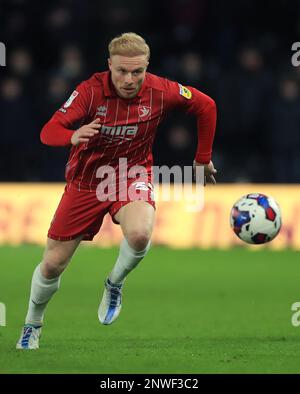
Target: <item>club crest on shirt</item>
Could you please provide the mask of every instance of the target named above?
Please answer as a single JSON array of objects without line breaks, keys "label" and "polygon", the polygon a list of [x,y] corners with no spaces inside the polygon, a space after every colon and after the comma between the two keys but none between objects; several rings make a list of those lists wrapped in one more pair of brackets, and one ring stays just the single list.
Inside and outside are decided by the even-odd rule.
[{"label": "club crest on shirt", "polygon": [[77,97],[79,93],[77,92],[79,91],[74,90],[70,97],[69,98],[65,103],[63,106],[63,108],[67,108],[70,107],[70,106],[75,98]]},{"label": "club crest on shirt", "polygon": [[178,84],[179,86],[179,94],[186,98],[187,99],[191,99],[192,97],[192,93],[189,89],[184,86],[180,84]]},{"label": "club crest on shirt", "polygon": [[141,104],[138,108],[138,112],[139,116],[142,120],[144,120],[148,119],[151,114],[151,107],[147,106],[141,106]]}]

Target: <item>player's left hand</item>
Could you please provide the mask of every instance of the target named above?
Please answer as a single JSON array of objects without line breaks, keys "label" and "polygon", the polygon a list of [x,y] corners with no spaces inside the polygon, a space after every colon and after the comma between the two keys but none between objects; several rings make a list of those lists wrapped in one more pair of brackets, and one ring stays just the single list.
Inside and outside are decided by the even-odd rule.
[{"label": "player's left hand", "polygon": [[217,172],[217,171],[214,167],[214,165],[212,161],[211,161],[207,164],[203,164],[199,163],[194,160],[193,165],[194,171],[194,175],[196,166],[204,166],[204,187],[208,181],[209,182],[213,184],[216,184],[216,181],[214,176]]}]

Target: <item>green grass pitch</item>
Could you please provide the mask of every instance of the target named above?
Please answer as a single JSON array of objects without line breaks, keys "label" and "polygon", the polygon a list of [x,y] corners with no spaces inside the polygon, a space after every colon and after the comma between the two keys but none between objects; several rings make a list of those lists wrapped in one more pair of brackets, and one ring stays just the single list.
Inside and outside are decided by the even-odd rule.
[{"label": "green grass pitch", "polygon": [[300,301],[300,266],[299,253],[291,251],[276,252],[267,250],[251,251],[241,248],[228,251],[174,250],[154,246],[142,263],[127,279],[124,291],[123,309],[118,320],[110,326],[102,326],[97,320],[97,311],[103,288],[103,282],[117,255],[119,249],[103,249],[81,246],[63,276],[60,290],[48,306],[39,351],[16,351],[15,347],[26,312],[32,271],[42,256],[42,248],[30,245],[17,247],[0,247],[0,302],[5,303],[7,310],[7,326],[0,328],[0,373],[211,373],[300,373],[300,327],[291,325],[292,303]]}]

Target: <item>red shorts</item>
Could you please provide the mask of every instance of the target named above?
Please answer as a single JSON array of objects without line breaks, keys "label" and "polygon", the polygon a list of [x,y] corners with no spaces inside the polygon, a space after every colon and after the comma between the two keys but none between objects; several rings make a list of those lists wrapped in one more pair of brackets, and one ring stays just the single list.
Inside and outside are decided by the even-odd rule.
[{"label": "red shorts", "polygon": [[48,233],[48,237],[55,240],[63,241],[72,240],[83,234],[83,240],[92,240],[94,236],[98,233],[102,224],[104,216],[109,212],[114,223],[119,224],[113,217],[119,210],[123,206],[133,201],[141,200],[146,201],[155,208],[155,203],[153,193],[153,186],[151,182],[139,182],[134,179],[128,181],[128,185],[127,192],[130,188],[134,193],[125,192],[117,193],[112,201],[101,201],[97,196],[96,190],[78,190],[78,186],[71,184],[67,184],[50,226]]}]

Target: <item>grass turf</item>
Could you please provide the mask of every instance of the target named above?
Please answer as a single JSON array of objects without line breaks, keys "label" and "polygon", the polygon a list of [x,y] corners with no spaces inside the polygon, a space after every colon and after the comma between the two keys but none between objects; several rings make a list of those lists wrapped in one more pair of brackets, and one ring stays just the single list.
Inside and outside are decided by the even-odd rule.
[{"label": "grass turf", "polygon": [[119,250],[80,247],[63,277],[60,289],[49,305],[39,351],[16,351],[15,347],[27,308],[30,281],[34,267],[41,258],[42,248],[28,245],[17,247],[0,247],[0,301],[7,305],[7,326],[0,328],[0,373],[300,373],[300,328],[291,325],[291,305],[300,299],[300,272],[299,253],[291,251],[278,252],[263,250],[253,252],[245,249],[235,249],[228,251],[174,250],[154,246],[140,266],[128,278],[125,286],[122,312],[118,320],[111,326],[101,326],[97,318],[98,303],[102,295],[104,278],[111,268]]}]

